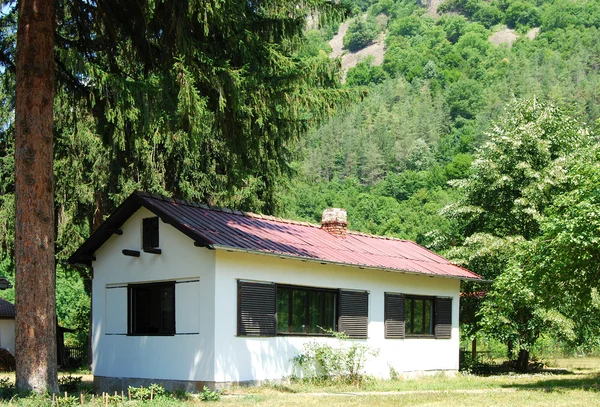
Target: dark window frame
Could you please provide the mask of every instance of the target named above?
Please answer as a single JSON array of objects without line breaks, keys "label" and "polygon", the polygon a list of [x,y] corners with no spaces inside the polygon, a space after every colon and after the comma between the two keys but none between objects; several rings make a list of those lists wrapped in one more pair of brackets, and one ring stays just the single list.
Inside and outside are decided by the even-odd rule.
[{"label": "dark window frame", "polygon": [[[409,295],[404,294],[405,330],[405,338],[435,338],[436,312],[435,308],[436,296]],[[414,331],[414,318],[415,314],[414,310],[415,300],[419,300],[423,301],[422,315],[425,315],[425,301],[430,302],[430,325],[429,329],[430,333],[411,333],[408,329],[410,327]],[[422,323],[421,327],[425,332],[425,318],[422,318]],[[410,315],[412,318],[409,322],[409,301],[410,303]]]},{"label": "dark window frame", "polygon": [[[293,321],[293,290],[306,292],[305,303],[305,319],[304,324],[307,330],[310,330],[311,315],[310,314],[310,292],[322,292],[334,294],[333,326],[332,330],[338,333],[338,321],[340,314],[340,300],[339,289],[333,289],[329,288],[304,286],[285,284],[275,284],[276,288],[276,299],[277,303],[276,318],[276,336],[324,336],[329,337],[333,335],[327,332],[291,332],[279,331],[279,289],[289,289],[291,294],[288,299],[288,329],[292,329]],[[321,315],[325,315],[325,296],[323,298],[320,309]]]},{"label": "dark window frame", "polygon": [[[176,306],[175,281],[159,281],[161,282],[141,283],[128,284],[127,289],[128,296],[127,303],[127,311],[128,315],[127,332],[127,336],[174,336],[176,333]],[[169,288],[172,292],[171,314],[172,324],[165,329],[163,327],[163,316],[162,301],[160,304],[160,310],[156,318],[158,318],[160,327],[158,332],[151,332],[137,328],[136,323],[137,304],[139,292],[144,289],[159,288]],[[148,302],[152,301],[149,297]]]}]

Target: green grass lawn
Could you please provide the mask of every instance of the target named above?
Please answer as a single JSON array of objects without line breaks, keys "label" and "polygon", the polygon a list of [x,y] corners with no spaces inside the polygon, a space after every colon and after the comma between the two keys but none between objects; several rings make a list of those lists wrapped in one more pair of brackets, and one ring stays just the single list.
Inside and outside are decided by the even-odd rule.
[{"label": "green grass lawn", "polygon": [[[293,382],[283,385],[268,385],[253,387],[234,387],[227,391],[215,405],[232,406],[308,406],[331,407],[372,406],[472,406],[476,407],[493,406],[600,406],[600,358],[580,358],[576,359],[554,359],[544,372],[532,374],[509,374],[481,376],[460,373],[454,377],[439,375],[429,377],[390,381],[369,380],[359,386],[335,384],[317,385],[304,382]],[[144,406],[152,407],[169,406],[197,406],[205,403],[195,397],[188,400],[163,399],[143,402]],[[0,405],[52,406],[50,398],[38,399],[27,398],[0,401]],[[80,399],[78,394],[70,399],[61,399],[53,405],[60,406],[80,406]],[[84,404],[88,406],[102,406],[106,403],[96,397],[93,404],[89,393]],[[119,398],[113,398],[107,405],[141,405],[141,402],[121,402]],[[85,375],[84,380],[91,380],[91,376]]]}]

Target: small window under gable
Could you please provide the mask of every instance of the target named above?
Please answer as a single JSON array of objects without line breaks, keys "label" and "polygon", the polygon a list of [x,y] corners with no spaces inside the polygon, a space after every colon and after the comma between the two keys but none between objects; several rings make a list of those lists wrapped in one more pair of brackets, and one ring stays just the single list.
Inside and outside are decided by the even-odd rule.
[{"label": "small window under gable", "polygon": [[143,250],[146,251],[156,249],[158,249],[159,245],[159,217],[152,217],[148,218],[143,218]]}]

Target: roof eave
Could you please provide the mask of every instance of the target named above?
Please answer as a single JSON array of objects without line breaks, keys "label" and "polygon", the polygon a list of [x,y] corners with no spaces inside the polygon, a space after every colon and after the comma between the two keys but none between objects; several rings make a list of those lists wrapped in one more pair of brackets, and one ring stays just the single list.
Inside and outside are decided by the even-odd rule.
[{"label": "roof eave", "polygon": [[228,246],[212,244],[210,248],[212,249],[244,253],[263,255],[273,257],[311,262],[363,269],[383,271],[421,276],[432,277],[446,278],[448,279],[468,281],[482,281],[482,277],[467,277],[451,275],[430,274],[421,272],[372,266],[358,264],[346,263],[301,256],[291,255],[274,252],[267,252],[258,250],[246,249]]}]

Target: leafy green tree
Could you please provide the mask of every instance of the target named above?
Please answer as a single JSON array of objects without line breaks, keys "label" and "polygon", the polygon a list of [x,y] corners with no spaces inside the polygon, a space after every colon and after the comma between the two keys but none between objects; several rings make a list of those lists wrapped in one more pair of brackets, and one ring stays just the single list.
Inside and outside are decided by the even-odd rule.
[{"label": "leafy green tree", "polygon": [[501,23],[504,19],[504,14],[496,5],[484,3],[473,15],[474,20],[482,23],[485,27],[489,28],[497,24]]},{"label": "leafy green tree", "polygon": [[392,15],[398,8],[399,4],[392,0],[380,0],[373,4],[369,8],[369,14],[376,16],[383,13],[388,16]]},{"label": "leafy green tree", "polygon": [[412,37],[417,35],[421,35],[426,29],[426,24],[424,20],[420,17],[413,14],[411,15],[397,20],[393,22],[395,23],[389,25],[389,30],[391,35],[397,36]]},{"label": "leafy green tree", "polygon": [[348,28],[346,34],[343,39],[343,44],[345,48],[351,51],[357,51],[372,43],[376,38],[379,32],[379,29],[376,21],[372,16],[368,16],[365,18],[359,17],[355,18]]},{"label": "leafy green tree", "polygon": [[541,22],[541,17],[540,12],[534,4],[517,1],[511,4],[506,11],[505,21],[508,27],[520,29],[528,29],[534,27],[539,26]]},{"label": "leafy green tree", "polygon": [[482,97],[483,93],[483,89],[478,81],[471,79],[462,79],[448,86],[446,93],[446,97],[445,99],[450,112],[450,116],[454,119],[460,118],[473,119],[480,111],[483,107],[483,102]]},{"label": "leafy green tree", "polygon": [[447,12],[454,11],[459,12],[463,14],[468,17],[472,17],[482,6],[482,2],[479,0],[449,0],[439,5],[438,11],[443,12]]},{"label": "leafy green tree", "polygon": [[566,168],[566,190],[555,198],[545,212],[541,222],[541,233],[534,246],[529,266],[534,270],[539,294],[546,304],[557,306],[566,315],[575,321],[575,329],[580,343],[598,343],[598,335],[592,334],[595,325],[597,331],[599,324],[591,324],[587,316],[597,314],[599,309],[598,296],[600,289],[600,273],[597,266],[600,256],[598,231],[600,228],[598,186],[600,182],[600,148],[595,147],[581,149],[570,159]]},{"label": "leafy green tree", "polygon": [[450,163],[445,166],[444,170],[447,180],[468,178],[467,177],[471,167],[472,161],[472,156],[469,154],[465,154],[464,153],[455,155]]},{"label": "leafy green tree", "polygon": [[[274,191],[276,182],[287,170],[294,144],[309,127],[351,92],[337,88],[339,76],[336,62],[310,50],[311,41],[303,42],[303,30],[307,15],[318,9],[323,18],[344,14],[344,9],[327,2],[284,3],[272,8],[266,3],[229,2],[214,8],[211,2],[197,2],[185,7],[164,3],[108,3],[102,6],[75,1],[58,3],[57,48],[57,92],[55,113],[57,190],[56,211],[59,222],[58,253],[62,259],[87,236],[118,203],[133,190],[141,189],[218,204],[271,212],[275,210]],[[8,73],[14,71],[14,36],[9,35],[16,25],[16,13],[9,5],[3,19],[0,63]],[[9,171],[1,180],[8,194],[3,194],[0,212],[7,214],[13,201]],[[7,218],[3,253],[12,254],[12,220]],[[8,162],[12,145],[10,134],[2,140],[0,155]],[[13,92],[10,82],[6,92]]]},{"label": "leafy green tree", "polygon": [[373,57],[370,57],[363,61],[362,61],[348,71],[346,79],[346,84],[351,87],[360,86],[366,86],[372,84],[380,84],[389,77],[382,67],[377,65],[373,65],[372,62]]},{"label": "leafy green tree", "polygon": [[448,40],[452,43],[456,43],[461,36],[465,33],[468,25],[468,20],[464,16],[458,15],[444,15],[438,20],[437,24],[442,26],[446,34]]},{"label": "leafy green tree", "polygon": [[[531,273],[530,269],[523,266],[522,259],[527,258],[525,245],[540,235],[540,220],[543,212],[551,203],[553,198],[565,186],[565,158],[588,140],[586,132],[571,118],[555,107],[532,100],[514,101],[504,115],[494,126],[488,136],[489,140],[476,155],[469,177],[452,182],[463,194],[457,203],[446,208],[446,213],[460,221],[462,232],[467,238],[461,248],[450,255],[470,259],[464,263],[472,270],[486,277],[496,279],[482,308],[484,327],[489,334],[514,344],[517,348],[519,355],[517,368],[527,370],[530,349],[541,332],[549,326],[550,320],[543,316],[554,315],[542,306],[539,298],[534,299],[533,279],[523,277]],[[492,247],[503,248],[489,261],[473,254],[483,251],[493,252]]]},{"label": "leafy green tree", "polygon": [[434,157],[430,149],[425,140],[419,138],[412,143],[406,150],[398,154],[397,157],[400,169],[406,169],[416,171],[422,171],[430,168],[433,162]]}]

